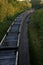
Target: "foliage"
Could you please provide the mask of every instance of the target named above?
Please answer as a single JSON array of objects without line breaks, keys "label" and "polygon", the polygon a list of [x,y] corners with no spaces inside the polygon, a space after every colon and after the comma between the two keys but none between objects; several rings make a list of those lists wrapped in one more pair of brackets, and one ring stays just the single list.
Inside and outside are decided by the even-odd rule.
[{"label": "foliage", "polygon": [[43,9],[38,10],[37,12],[34,12],[36,13],[32,15],[30,19],[30,21],[28,27],[28,36],[30,44],[29,43],[30,47],[30,55],[31,61],[31,65],[43,65]]},{"label": "foliage", "polygon": [[20,2],[12,0],[0,0],[0,22],[4,20],[3,19],[7,16],[13,16],[15,13],[25,9],[26,8],[28,8],[28,5],[26,3],[22,2]]}]

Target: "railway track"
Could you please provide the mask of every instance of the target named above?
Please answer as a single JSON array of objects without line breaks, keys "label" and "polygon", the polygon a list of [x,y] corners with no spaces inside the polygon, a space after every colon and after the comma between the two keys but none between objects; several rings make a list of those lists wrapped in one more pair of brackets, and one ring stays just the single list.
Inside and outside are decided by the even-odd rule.
[{"label": "railway track", "polygon": [[17,65],[18,59],[18,53],[19,43],[21,30],[23,22],[23,19],[30,13],[25,12],[23,13],[16,18],[11,25],[7,31],[7,32],[3,38],[0,44],[0,65]]}]

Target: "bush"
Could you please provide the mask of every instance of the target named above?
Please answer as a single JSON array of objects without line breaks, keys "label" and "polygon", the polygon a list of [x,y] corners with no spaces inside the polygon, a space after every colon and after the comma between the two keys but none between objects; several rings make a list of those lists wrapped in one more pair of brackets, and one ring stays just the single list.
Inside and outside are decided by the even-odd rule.
[{"label": "bush", "polygon": [[30,21],[28,27],[28,36],[29,40],[30,44],[29,42],[30,50],[30,57],[31,65],[43,65],[43,9],[41,9],[37,11],[31,16]]}]

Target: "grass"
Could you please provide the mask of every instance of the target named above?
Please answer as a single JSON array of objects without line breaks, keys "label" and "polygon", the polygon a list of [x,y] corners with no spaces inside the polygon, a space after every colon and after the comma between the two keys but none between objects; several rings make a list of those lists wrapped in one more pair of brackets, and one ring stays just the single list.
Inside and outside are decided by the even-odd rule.
[{"label": "grass", "polygon": [[30,54],[30,61],[31,65],[43,65],[43,9],[41,9],[37,11],[31,16],[30,21],[28,27],[28,34],[29,42]]}]

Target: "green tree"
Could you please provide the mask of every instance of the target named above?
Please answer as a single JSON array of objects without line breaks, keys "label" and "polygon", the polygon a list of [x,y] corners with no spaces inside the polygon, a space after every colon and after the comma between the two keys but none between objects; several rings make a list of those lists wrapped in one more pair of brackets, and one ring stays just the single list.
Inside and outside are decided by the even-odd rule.
[{"label": "green tree", "polygon": [[29,8],[30,7],[33,5],[30,3],[30,0],[25,0]]}]

